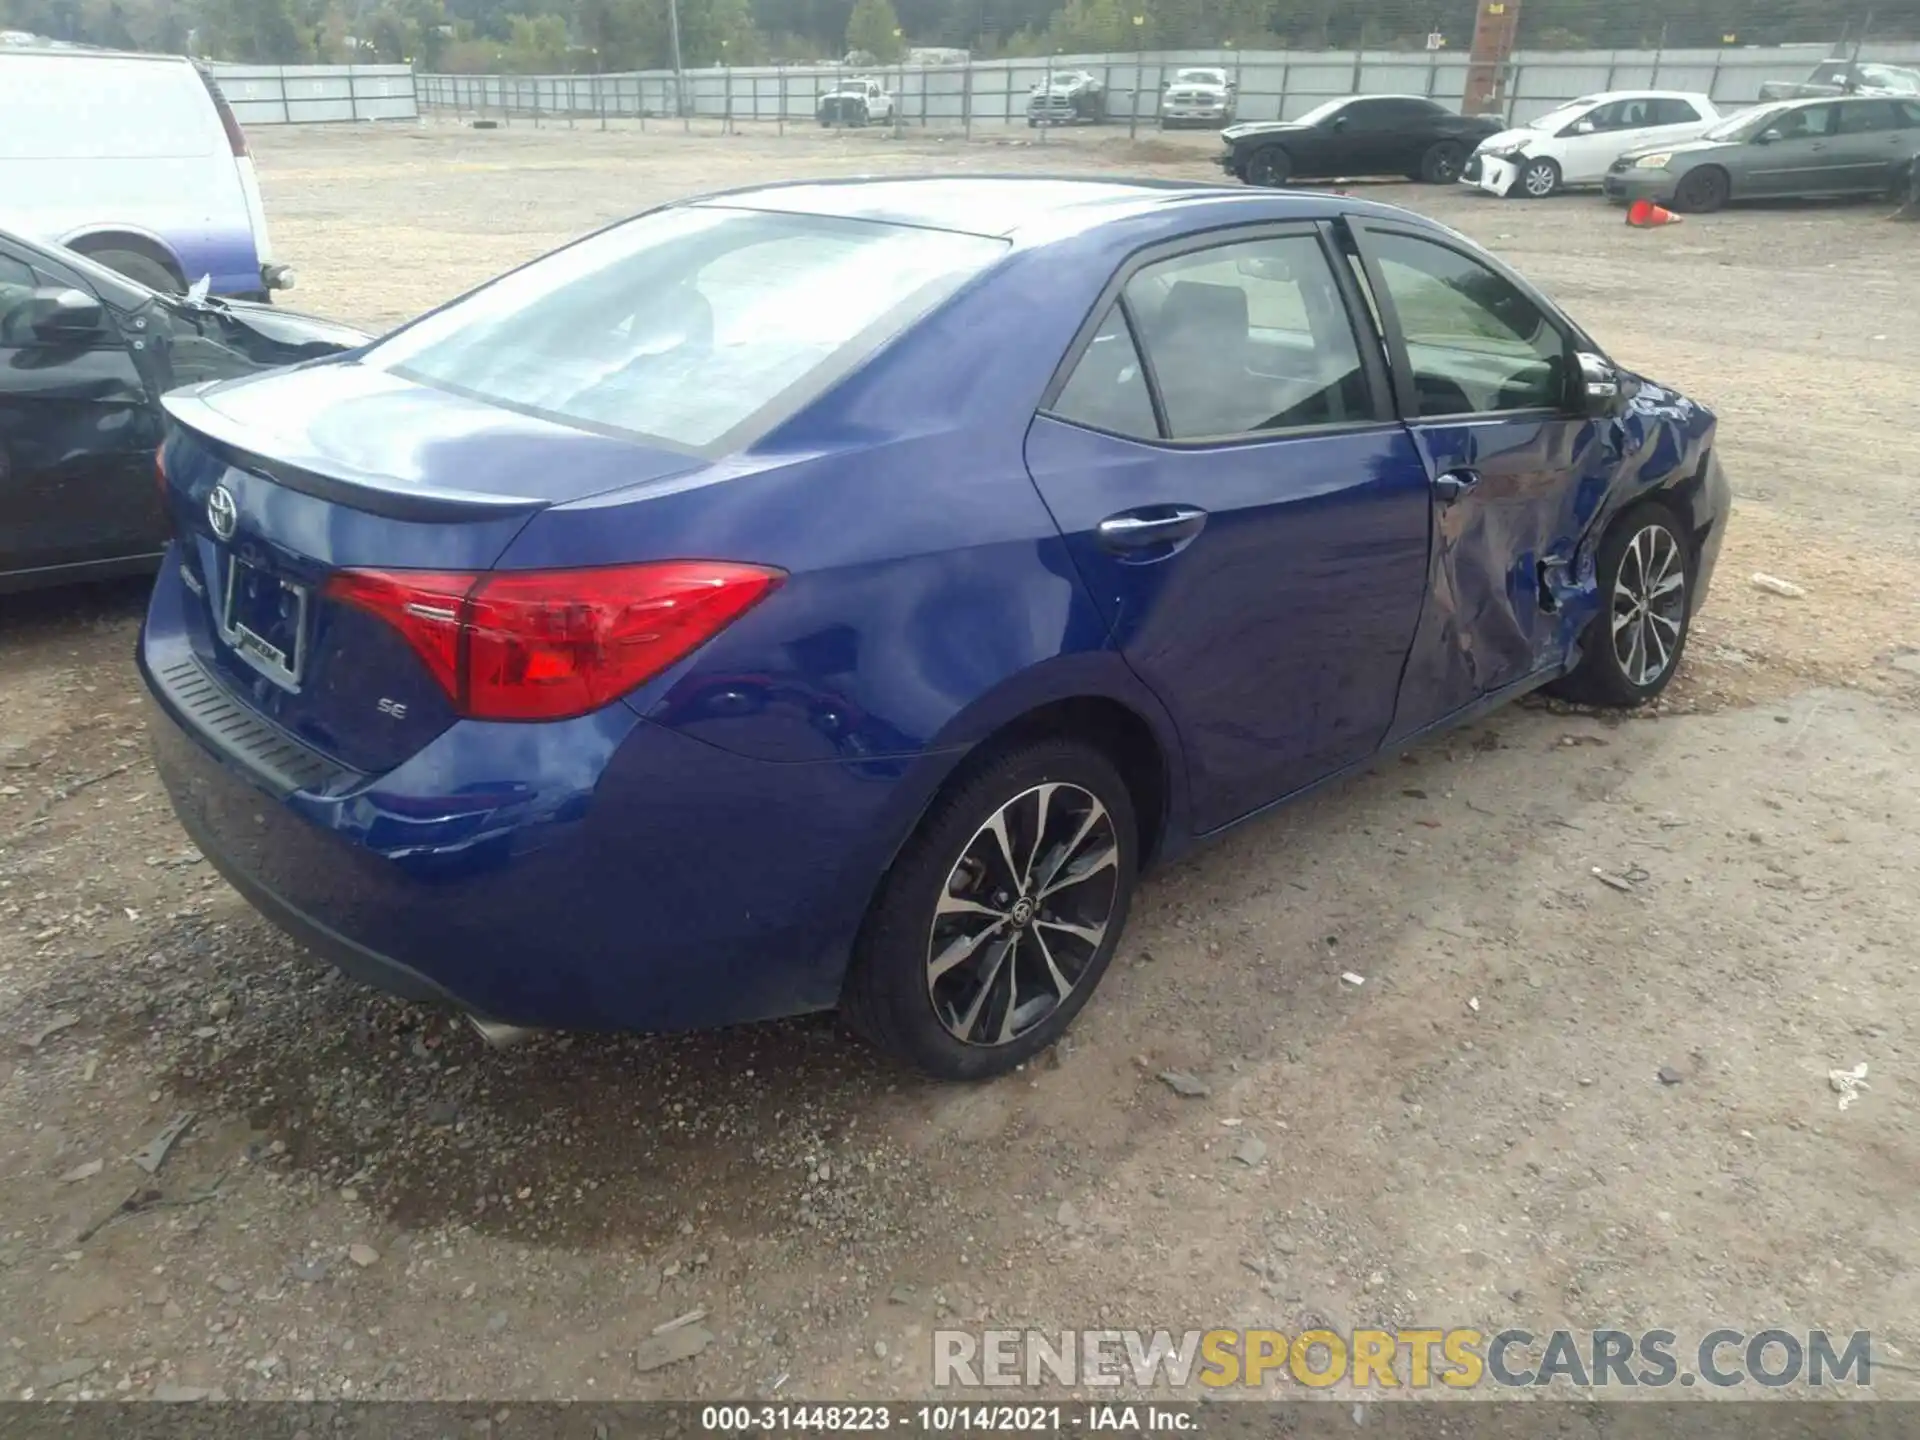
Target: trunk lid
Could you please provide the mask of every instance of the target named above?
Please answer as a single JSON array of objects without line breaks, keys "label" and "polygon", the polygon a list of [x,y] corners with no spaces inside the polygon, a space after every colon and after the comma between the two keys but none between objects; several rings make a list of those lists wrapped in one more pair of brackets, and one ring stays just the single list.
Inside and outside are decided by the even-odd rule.
[{"label": "trunk lid", "polygon": [[403,637],[383,620],[326,596],[327,581],[342,568],[472,573],[490,569],[531,517],[550,506],[701,468],[705,463],[681,453],[545,421],[349,363],[322,363],[174,392],[162,402],[173,424],[164,455],[168,507],[178,540],[194,658],[234,697],[309,747],[355,771],[384,772],[418,751],[458,717],[443,690]]}]

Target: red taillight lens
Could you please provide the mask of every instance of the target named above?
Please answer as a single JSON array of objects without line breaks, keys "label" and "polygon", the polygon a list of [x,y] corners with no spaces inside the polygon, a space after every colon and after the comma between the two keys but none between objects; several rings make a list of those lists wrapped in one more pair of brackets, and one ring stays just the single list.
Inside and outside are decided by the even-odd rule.
[{"label": "red taillight lens", "polygon": [[581,570],[456,574],[402,571],[343,571],[327,582],[328,597],[372,613],[395,627],[416,651],[463,716],[491,720],[558,720],[589,712],[621,696],[690,653],[767,595],[785,576],[778,570],[723,562],[673,561]]},{"label": "red taillight lens", "polygon": [[157,498],[162,524],[167,535],[173,534],[171,507],[169,501],[169,478],[165,467],[164,452],[164,445],[155,449],[154,466]]}]

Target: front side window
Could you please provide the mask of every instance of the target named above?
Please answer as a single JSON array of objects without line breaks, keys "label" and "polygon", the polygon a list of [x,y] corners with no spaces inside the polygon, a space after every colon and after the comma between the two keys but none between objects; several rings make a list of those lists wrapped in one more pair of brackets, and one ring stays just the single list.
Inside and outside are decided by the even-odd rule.
[{"label": "front side window", "polygon": [[1612,102],[1597,108],[1589,118],[1596,131],[1611,131],[1641,128],[1647,124],[1648,102],[1643,99],[1627,99]]},{"label": "front side window", "polygon": [[1561,407],[1569,394],[1568,348],[1562,335],[1530,298],[1491,269],[1444,245],[1399,235],[1376,233],[1372,242],[1380,277],[1398,319],[1413,374],[1417,414],[1430,417]]},{"label": "front side window", "polygon": [[1158,386],[1168,432],[1175,439],[1230,437],[1371,419],[1370,394],[1346,307],[1323,249],[1313,235],[1295,235],[1247,241],[1180,255],[1143,268],[1123,291]]},{"label": "front side window", "polygon": [[751,443],[999,258],[1005,242],[980,236],[864,221],[695,205],[657,211],[579,242],[500,279],[371,348],[364,362],[418,382],[568,424],[653,438],[688,448]]},{"label": "front side window", "polygon": [[1777,115],[1765,129],[1774,133],[1777,140],[1788,140],[1822,138],[1834,134],[1840,106],[1831,103],[1785,110]]}]

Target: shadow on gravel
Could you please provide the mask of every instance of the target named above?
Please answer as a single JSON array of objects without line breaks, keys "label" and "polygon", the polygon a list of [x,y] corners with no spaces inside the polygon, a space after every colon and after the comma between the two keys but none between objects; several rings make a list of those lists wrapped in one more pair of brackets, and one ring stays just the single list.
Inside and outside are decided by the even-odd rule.
[{"label": "shadow on gravel", "polygon": [[75,626],[116,626],[140,621],[153,585],[150,575],[109,581],[61,586],[47,589],[0,595],[0,646],[10,650],[70,635]]},{"label": "shadow on gravel", "polygon": [[656,1245],[679,1233],[723,1223],[734,1236],[806,1231],[829,1241],[869,1239],[874,1215],[911,1216],[923,1169],[886,1140],[883,1111],[928,1083],[889,1068],[825,1016],[675,1037],[544,1034],[506,1051],[490,1050],[459,1017],[375,995],[308,958],[250,918],[209,932],[173,934],[162,945],[169,954],[200,952],[190,995],[174,987],[154,1018],[173,1053],[164,1073],[184,1105],[245,1117],[255,1134],[254,1160],[299,1185],[351,1189],[399,1226],[426,1230],[463,1227],[532,1243]]}]

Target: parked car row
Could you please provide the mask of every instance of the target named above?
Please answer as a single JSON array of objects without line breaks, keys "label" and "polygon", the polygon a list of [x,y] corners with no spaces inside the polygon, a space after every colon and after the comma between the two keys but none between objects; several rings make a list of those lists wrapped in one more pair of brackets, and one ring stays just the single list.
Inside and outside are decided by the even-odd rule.
[{"label": "parked car row", "polygon": [[1761,198],[1816,198],[1892,194],[1920,150],[1920,96],[1862,93],[1768,102],[1727,115],[1704,93],[1631,89],[1583,96],[1521,125],[1508,126],[1492,118],[1461,116],[1422,96],[1372,96],[1331,99],[1295,120],[1229,125],[1224,131],[1219,167],[1248,185],[1279,186],[1291,181],[1401,175],[1430,183],[1458,182],[1501,198],[1541,199],[1574,187],[1598,187],[1610,201],[1647,200],[1684,211],[1712,212],[1732,201]]}]

